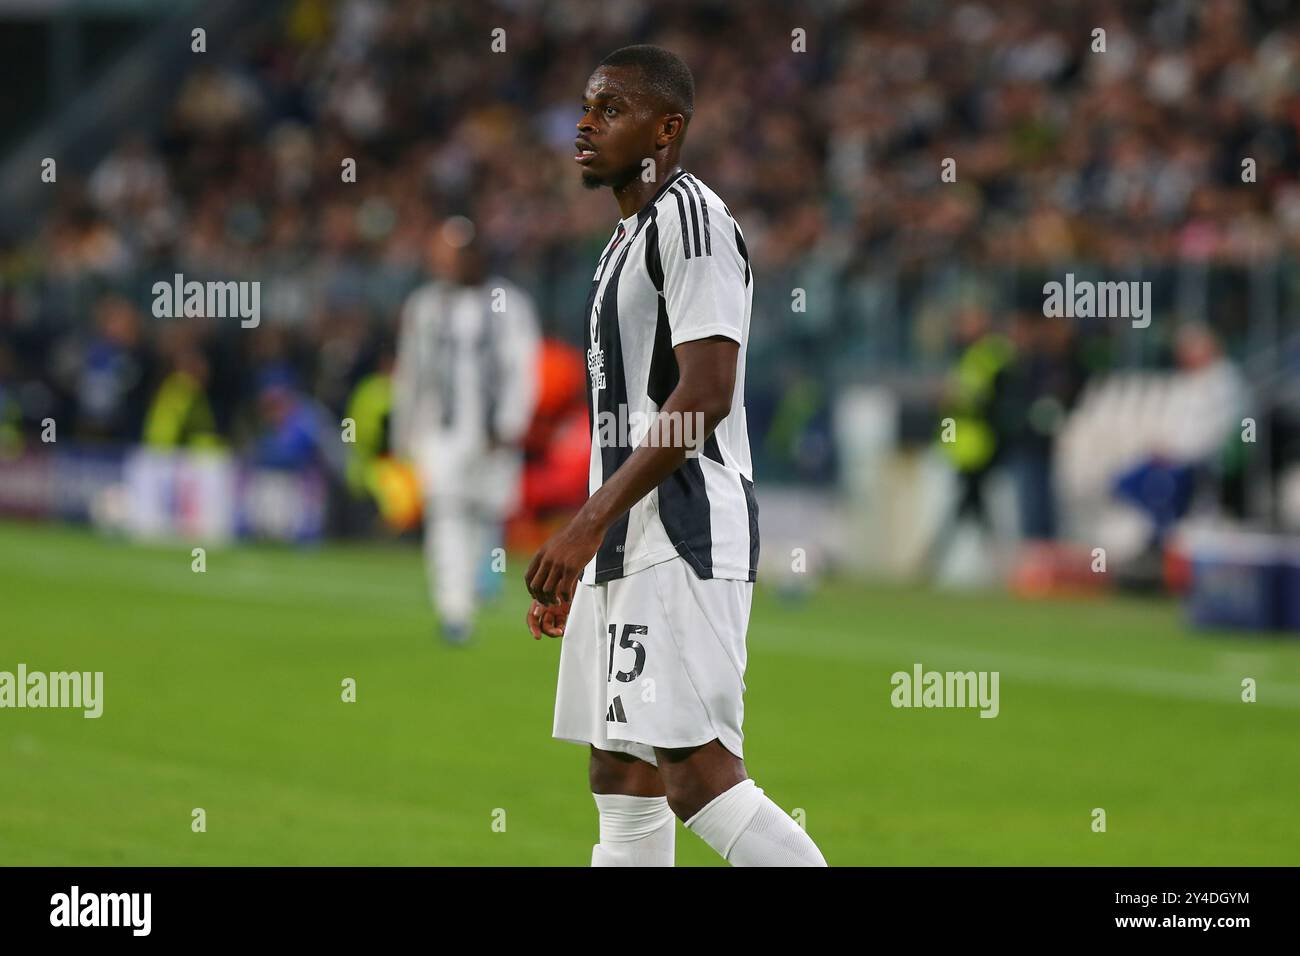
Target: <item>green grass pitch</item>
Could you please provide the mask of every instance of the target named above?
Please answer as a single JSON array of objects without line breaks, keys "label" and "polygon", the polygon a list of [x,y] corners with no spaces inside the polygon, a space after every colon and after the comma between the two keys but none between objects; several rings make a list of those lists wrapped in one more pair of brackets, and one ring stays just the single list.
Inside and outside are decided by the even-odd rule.
[{"label": "green grass pitch", "polygon": [[[455,650],[436,641],[417,549],[396,546],[256,547],[209,551],[206,574],[191,572],[190,545],[142,548],[68,529],[0,524],[0,669],[104,671],[104,715],[96,721],[69,710],[0,710],[0,865],[587,865],[597,830],[584,749],[549,738],[559,641],[534,642],[524,629],[523,555],[512,555],[504,595],[483,614],[475,646]],[[1295,865],[1300,858],[1300,640],[1239,635],[1190,635],[1172,602],[1127,600],[1020,602],[1001,596],[832,583],[802,602],[787,602],[760,586],[751,621],[745,731],[749,774],[786,810],[802,809],[808,829],[832,865]],[[998,670],[1000,716],[981,720],[975,710],[894,709],[889,676],[917,662],[936,670]],[[714,853],[679,824],[678,865],[717,865]],[[1258,702],[1241,702],[1242,677],[1258,681]],[[341,701],[341,681],[355,678],[357,702]],[[206,833],[191,832],[192,809],[206,811]],[[1106,810],[1106,833],[1092,832],[1092,810]]]}]

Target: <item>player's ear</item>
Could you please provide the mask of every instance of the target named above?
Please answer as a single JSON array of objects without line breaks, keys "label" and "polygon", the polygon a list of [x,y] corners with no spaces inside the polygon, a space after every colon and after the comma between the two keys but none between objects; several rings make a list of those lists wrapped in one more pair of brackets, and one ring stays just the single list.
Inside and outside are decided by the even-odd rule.
[{"label": "player's ear", "polygon": [[661,120],[655,146],[661,148],[666,147],[681,136],[685,126],[685,119],[683,115],[674,113],[664,116]]}]

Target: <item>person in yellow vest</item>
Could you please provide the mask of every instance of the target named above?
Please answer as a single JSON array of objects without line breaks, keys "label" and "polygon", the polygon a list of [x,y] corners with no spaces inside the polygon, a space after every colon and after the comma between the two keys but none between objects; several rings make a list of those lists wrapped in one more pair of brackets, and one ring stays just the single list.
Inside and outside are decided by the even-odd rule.
[{"label": "person in yellow vest", "polygon": [[206,394],[209,373],[207,363],[199,352],[185,349],[176,356],[172,368],[160,384],[146,415],[143,437],[145,444],[153,449],[216,448],[222,444]]},{"label": "person in yellow vest", "polygon": [[366,499],[374,503],[386,527],[401,533],[418,525],[422,514],[421,488],[414,466],[390,453],[390,428],[393,409],[393,373],[394,357],[391,342],[381,346],[377,369],[358,381],[349,398],[345,415],[353,423],[354,433],[346,474],[348,488],[354,499]]},{"label": "person in yellow vest", "polygon": [[17,393],[17,384],[14,374],[15,363],[11,352],[4,343],[0,342],[0,461],[16,458],[21,454],[24,444],[22,429],[22,410]]},{"label": "person in yellow vest", "polygon": [[927,554],[927,565],[932,571],[938,568],[963,520],[972,517],[986,534],[993,531],[984,492],[985,483],[997,460],[999,449],[998,423],[995,416],[996,397],[1002,374],[1015,355],[1010,339],[993,331],[987,313],[978,308],[964,308],[957,315],[957,337],[963,347],[949,385],[947,409],[940,424],[939,446],[954,468],[958,482],[957,502],[947,520],[941,523]]}]

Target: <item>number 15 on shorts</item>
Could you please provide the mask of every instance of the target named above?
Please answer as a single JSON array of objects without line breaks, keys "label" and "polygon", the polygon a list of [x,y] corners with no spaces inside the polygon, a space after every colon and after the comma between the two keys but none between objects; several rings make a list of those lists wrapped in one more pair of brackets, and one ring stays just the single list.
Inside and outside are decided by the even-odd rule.
[{"label": "number 15 on shorts", "polygon": [[[644,644],[634,639],[634,635],[648,635],[647,625],[623,624],[621,637],[617,637],[618,625],[612,622],[608,627],[609,635],[608,673],[607,683],[616,678],[619,682],[628,683],[635,681],[644,669],[646,654]],[[634,654],[632,670],[619,670],[615,675],[614,668],[615,643],[617,638],[617,647],[632,650]]]}]

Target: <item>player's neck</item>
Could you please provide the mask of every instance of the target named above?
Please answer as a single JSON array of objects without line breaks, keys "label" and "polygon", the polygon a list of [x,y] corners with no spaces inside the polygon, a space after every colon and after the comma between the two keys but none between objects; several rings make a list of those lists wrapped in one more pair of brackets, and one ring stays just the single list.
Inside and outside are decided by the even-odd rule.
[{"label": "player's neck", "polygon": [[621,212],[621,218],[626,219],[635,215],[654,199],[664,182],[678,172],[681,167],[676,158],[656,164],[656,177],[648,183],[639,175],[624,185],[613,190]]}]

